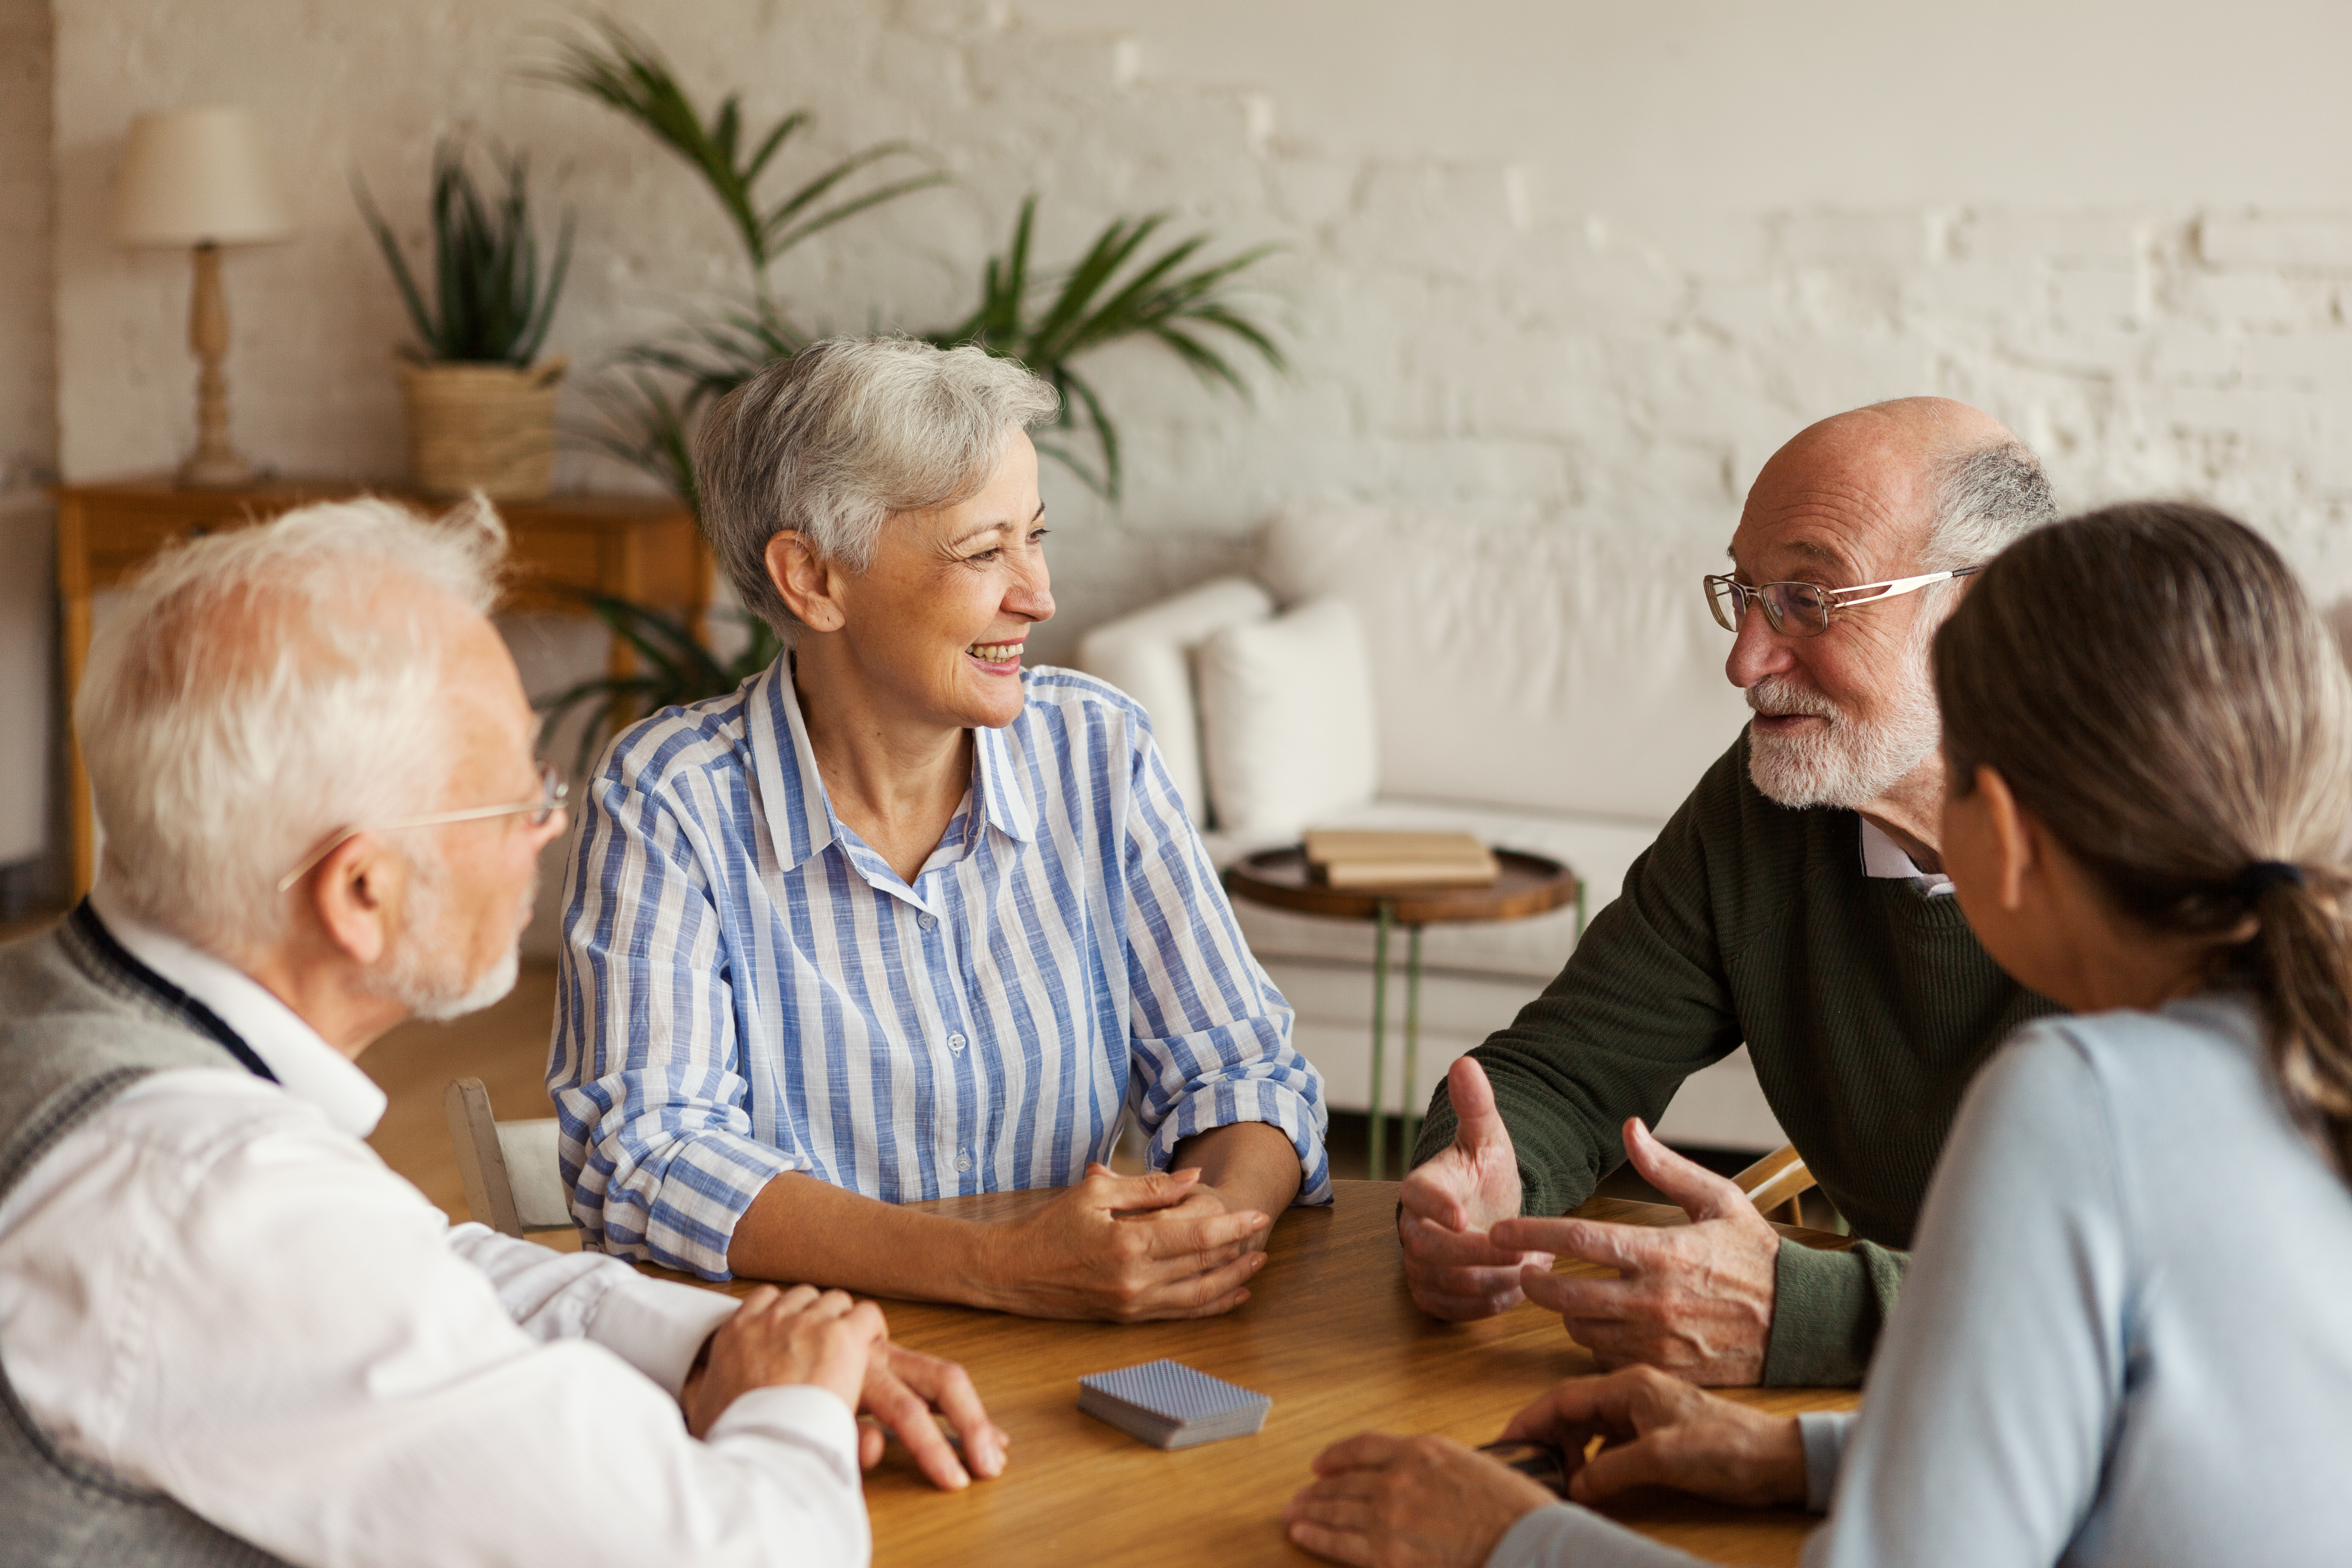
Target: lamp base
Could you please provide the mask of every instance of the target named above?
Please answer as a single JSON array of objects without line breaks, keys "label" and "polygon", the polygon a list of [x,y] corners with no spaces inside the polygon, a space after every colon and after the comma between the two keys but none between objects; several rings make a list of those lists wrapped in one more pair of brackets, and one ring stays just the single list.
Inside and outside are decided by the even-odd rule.
[{"label": "lamp base", "polygon": [[233,450],[199,450],[184,459],[176,471],[175,482],[182,487],[212,489],[240,488],[252,484],[257,477],[257,469],[253,464]]}]

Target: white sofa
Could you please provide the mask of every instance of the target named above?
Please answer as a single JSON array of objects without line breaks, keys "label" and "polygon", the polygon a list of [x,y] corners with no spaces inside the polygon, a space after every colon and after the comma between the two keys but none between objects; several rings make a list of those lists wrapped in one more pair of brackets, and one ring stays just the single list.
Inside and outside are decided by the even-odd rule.
[{"label": "white sofa", "polygon": [[[1162,752],[1219,866],[1318,826],[1465,829],[1496,847],[1528,849],[1565,861],[1584,879],[1589,914],[1615,899],[1628,867],[1745,721],[1746,709],[1721,672],[1730,640],[1707,614],[1697,579],[1722,559],[1720,541],[1661,540],[1637,531],[1471,521],[1392,509],[1323,503],[1292,509],[1266,529],[1255,579],[1223,578],[1092,630],[1080,644],[1079,665],[1132,695],[1150,714]],[[1578,910],[1523,921],[1428,928],[1425,942],[1418,1102],[1454,1059],[1501,1026],[1559,971],[1577,936]],[[1364,1110],[1370,1084],[1371,929],[1236,904],[1253,950],[1298,1012],[1297,1043],[1325,1074],[1335,1109]],[[1764,1150],[1784,1142],[1741,1053],[1687,1081],[1661,1128],[1681,1144]],[[1387,1108],[1398,1105],[1403,943],[1393,943]]]}]

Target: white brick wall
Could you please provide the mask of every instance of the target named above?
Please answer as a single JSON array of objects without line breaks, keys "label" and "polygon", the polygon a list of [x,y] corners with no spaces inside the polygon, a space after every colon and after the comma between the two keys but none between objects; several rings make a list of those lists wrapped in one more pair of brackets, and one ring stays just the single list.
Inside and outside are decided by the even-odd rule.
[{"label": "white brick wall", "polygon": [[[1331,112],[1336,69],[1291,47],[1308,30],[1376,77],[1376,34],[1423,26],[1408,0],[1363,0],[1344,14],[1283,0],[1252,24],[1241,9],[1038,0],[800,0],[789,6],[676,7],[638,0],[615,7],[656,36],[699,92],[740,86],[758,117],[800,104],[817,111],[817,153],[902,135],[940,150],[963,187],[918,197],[793,258],[778,279],[810,324],[856,330],[871,318],[928,324],[958,314],[1025,190],[1042,191],[1045,252],[1067,257],[1112,213],[1167,207],[1236,246],[1272,239],[1286,248],[1265,270],[1298,364],[1244,410],[1147,351],[1118,350],[1094,366],[1129,439],[1130,501],[1118,516],[1051,478],[1063,615],[1038,645],[1059,655],[1088,623],[1243,560],[1255,521],[1292,496],[1365,494],[1594,528],[1721,536],[1762,458],[1811,418],[1877,397],[1938,391],[1992,409],[2044,453],[2070,505],[2154,490],[2204,494],[2267,529],[2330,598],[2352,587],[2346,538],[2352,210],[2324,158],[2283,155],[2253,71],[2192,127],[2148,124],[2143,159],[2102,121],[2146,101],[2081,29],[2058,29],[2018,68],[2079,79],[2080,170],[2028,105],[2003,110],[2010,135],[1959,121],[1969,82],[1919,77],[1910,22],[1853,43],[1903,67],[1857,79],[1868,115],[1919,110],[1996,148],[1981,179],[1927,136],[1913,175],[1873,130],[1824,144],[1727,99],[1723,62],[1668,19],[1622,22],[1648,128],[1618,142],[1571,92],[1492,113],[1475,61],[1439,60],[1354,120]],[[405,5],[245,0],[203,30],[143,0],[59,0],[57,270],[64,467],[76,477],[165,466],[190,436],[183,260],[114,251],[103,236],[106,184],[132,112],[208,99],[249,102],[274,130],[305,229],[296,244],[230,258],[236,422],[247,448],[287,468],[393,476],[403,459],[388,353],[405,327],[346,192],[354,167],[415,232],[432,136],[474,125],[532,149],[546,194],[581,208],[580,270],[554,337],[583,363],[730,279],[727,235],[683,170],[608,114],[518,76],[551,10],[535,0]],[[1802,26],[1844,26],[1839,8],[1809,4],[1771,40],[1736,24],[1757,76],[1807,58]],[[2199,46],[2157,29],[2134,47],[2194,73]],[[1592,9],[1499,6],[1534,37]],[[2244,37],[2270,37],[2293,19],[2257,5]],[[564,478],[612,482],[614,473],[572,458]],[[1576,59],[1577,81],[1606,81],[1607,59]],[[2264,71],[2329,51],[2312,38]],[[1523,61],[1496,60],[1496,79],[1524,83]],[[2022,193],[1959,201],[1957,188]]]}]

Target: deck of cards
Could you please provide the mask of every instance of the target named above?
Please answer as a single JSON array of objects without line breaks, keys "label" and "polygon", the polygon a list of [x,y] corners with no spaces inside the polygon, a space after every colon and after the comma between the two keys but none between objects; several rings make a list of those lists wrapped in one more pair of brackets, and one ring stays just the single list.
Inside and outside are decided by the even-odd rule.
[{"label": "deck of cards", "polygon": [[1175,1361],[1164,1359],[1082,1378],[1078,1407],[1083,1411],[1153,1447],[1169,1450],[1260,1432],[1271,1406],[1271,1398],[1208,1375]]}]

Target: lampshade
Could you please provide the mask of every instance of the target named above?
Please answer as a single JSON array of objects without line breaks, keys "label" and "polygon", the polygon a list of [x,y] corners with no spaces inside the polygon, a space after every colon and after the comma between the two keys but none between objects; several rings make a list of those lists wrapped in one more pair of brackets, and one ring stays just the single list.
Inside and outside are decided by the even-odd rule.
[{"label": "lampshade", "polygon": [[205,243],[227,245],[268,242],[287,237],[295,226],[277,189],[254,118],[243,108],[214,107],[139,117],[131,125],[118,184],[114,228],[117,240],[125,246],[184,247]]}]

